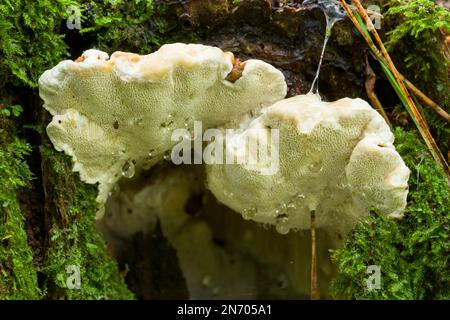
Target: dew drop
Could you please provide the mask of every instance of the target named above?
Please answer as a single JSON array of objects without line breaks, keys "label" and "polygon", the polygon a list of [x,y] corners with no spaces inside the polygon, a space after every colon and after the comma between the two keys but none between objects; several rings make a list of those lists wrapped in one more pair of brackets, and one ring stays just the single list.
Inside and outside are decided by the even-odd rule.
[{"label": "dew drop", "polygon": [[218,287],[214,287],[216,288],[213,288],[212,292],[213,296],[218,296],[220,293],[220,288]]},{"label": "dew drop", "polygon": [[306,198],[304,194],[300,193],[299,192],[296,196],[297,199],[302,200],[300,199],[305,199]]},{"label": "dew drop", "polygon": [[268,230],[272,227],[271,226],[269,223],[265,223],[262,225],[263,229]]},{"label": "dew drop", "polygon": [[342,189],[346,189],[348,185],[344,182],[346,181],[341,181],[337,183],[337,187]]},{"label": "dew drop", "polygon": [[148,157],[150,160],[153,159],[155,151],[155,149],[150,149],[149,154],[148,152]]},{"label": "dew drop", "polygon": [[308,165],[308,171],[309,169],[312,173],[316,173],[322,171],[323,167],[323,157],[320,151],[311,151],[310,158],[310,162]]},{"label": "dew drop", "polygon": [[163,127],[167,129],[166,130],[170,131],[172,126],[173,126],[174,122],[174,115],[175,114],[171,113],[169,115],[168,113],[167,120],[164,122]]},{"label": "dew drop", "polygon": [[131,122],[132,125],[143,125],[144,120],[143,117],[137,117],[139,118],[134,118]]},{"label": "dew drop", "polygon": [[290,228],[289,223],[289,219],[287,215],[288,214],[281,214],[276,217],[276,231],[281,234],[285,234],[289,233]]},{"label": "dew drop", "polygon": [[203,277],[202,281],[202,285],[206,287],[208,287],[211,283],[211,277],[208,275],[207,275]]},{"label": "dew drop", "polygon": [[184,120],[184,127],[186,128],[190,127],[194,119],[192,118],[194,117],[186,117]]},{"label": "dew drop", "polygon": [[229,198],[233,198],[234,197],[234,193],[232,192],[230,192],[226,190],[224,190],[224,195]]},{"label": "dew drop", "polygon": [[122,175],[127,178],[131,178],[134,176],[135,172],[135,164],[132,162],[134,161],[127,160],[122,167]]},{"label": "dew drop", "polygon": [[296,205],[294,203],[290,202],[287,206],[287,209],[290,210],[295,210],[296,209]]},{"label": "dew drop", "polygon": [[311,164],[310,164],[308,168],[309,168],[310,171],[316,173],[320,171],[321,171],[322,167],[321,161],[320,163],[316,162]]},{"label": "dew drop", "polygon": [[285,203],[284,202],[279,204],[277,209],[275,211],[275,215],[278,222],[278,218],[282,216],[287,216],[286,211],[287,207]]},{"label": "dew drop", "polygon": [[243,216],[243,217],[245,220],[249,220],[255,217],[257,212],[257,208],[255,207],[250,207],[252,208],[244,209]]},{"label": "dew drop", "polygon": [[169,161],[171,158],[171,152],[172,151],[169,150],[165,151],[163,158],[164,160]]},{"label": "dew drop", "polygon": [[192,139],[191,134],[188,132],[187,132],[183,135],[183,139],[186,140],[191,141]]},{"label": "dew drop", "polygon": [[289,226],[283,223],[280,223],[276,225],[276,231],[281,234],[284,235],[288,234],[290,230]]}]

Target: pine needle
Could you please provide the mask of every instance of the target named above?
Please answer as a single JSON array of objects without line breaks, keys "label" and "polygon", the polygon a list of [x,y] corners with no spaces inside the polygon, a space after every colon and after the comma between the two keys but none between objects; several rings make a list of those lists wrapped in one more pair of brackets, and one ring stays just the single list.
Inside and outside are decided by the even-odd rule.
[{"label": "pine needle", "polygon": [[[445,172],[450,184],[450,168],[447,163],[430,132],[426,121],[418,109],[411,97],[404,83],[405,78],[399,74],[377,32],[366,12],[359,0],[353,0],[358,12],[353,13],[345,0],[340,0],[342,6],[350,19],[361,34],[372,51],[373,54],[380,64],[390,83],[418,129],[430,152],[437,163]],[[377,48],[370,34],[374,37],[380,49]],[[361,19],[364,18],[365,22]]]}]

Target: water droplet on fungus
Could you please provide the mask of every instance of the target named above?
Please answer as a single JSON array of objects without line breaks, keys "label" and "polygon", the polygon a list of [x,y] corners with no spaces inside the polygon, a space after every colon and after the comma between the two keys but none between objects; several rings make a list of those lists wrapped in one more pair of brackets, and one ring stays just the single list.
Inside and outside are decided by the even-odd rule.
[{"label": "water droplet on fungus", "polygon": [[169,161],[171,158],[171,152],[172,151],[169,150],[165,151],[163,158],[164,160]]},{"label": "water droplet on fungus", "polygon": [[292,202],[290,202],[287,206],[287,210],[290,210],[288,211],[292,210],[292,211],[296,209],[296,205]]},{"label": "water droplet on fungus", "polygon": [[250,207],[252,208],[244,209],[243,216],[243,217],[245,220],[249,220],[253,218],[254,218],[257,212],[257,208],[255,207]]},{"label": "water droplet on fungus", "polygon": [[281,234],[285,234],[289,233],[290,228],[289,223],[289,219],[287,214],[281,214],[276,217],[276,231]]},{"label": "water droplet on fungus", "polygon": [[271,226],[269,223],[265,223],[263,224],[262,225],[263,229],[268,230],[272,227]]},{"label": "water droplet on fungus", "polygon": [[131,123],[133,125],[143,125],[144,121],[143,117],[138,117],[133,119],[132,118]]},{"label": "water droplet on fungus", "polygon": [[316,173],[321,171],[323,167],[323,157],[321,152],[317,150],[312,150],[309,154],[309,163],[307,168],[311,171],[311,172]]},{"label": "water droplet on fungus", "polygon": [[135,165],[132,161],[128,160],[129,161],[126,161],[122,167],[122,175],[127,178],[131,178],[134,176],[135,172]]},{"label": "water droplet on fungus", "polygon": [[276,231],[281,234],[284,235],[289,233],[290,229],[288,225],[286,224],[288,223],[278,223],[276,226]]}]

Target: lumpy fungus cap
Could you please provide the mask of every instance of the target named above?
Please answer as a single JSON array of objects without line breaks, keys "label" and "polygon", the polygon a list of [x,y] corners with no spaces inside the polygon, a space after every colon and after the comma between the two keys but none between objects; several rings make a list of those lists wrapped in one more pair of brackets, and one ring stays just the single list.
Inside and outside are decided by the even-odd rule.
[{"label": "lumpy fungus cap", "polygon": [[[409,170],[393,146],[394,137],[383,118],[363,100],[346,98],[333,102],[324,102],[316,95],[301,95],[279,101],[264,110],[262,114],[233,135],[243,135],[265,129],[278,130],[280,139],[278,146],[273,144],[271,152],[276,152],[278,156],[279,168],[276,173],[269,175],[262,175],[257,165],[250,166],[245,161],[240,164],[212,164],[207,166],[207,179],[209,188],[220,202],[242,214],[244,218],[275,226],[280,233],[287,233],[291,229],[308,229],[310,225],[310,213],[314,210],[317,227],[329,228],[344,233],[351,229],[358,218],[367,214],[371,208],[379,209],[383,213],[393,217],[400,217],[406,205],[408,186]],[[230,146],[229,141],[235,141],[232,137],[227,140],[226,152],[237,154],[245,150],[259,151],[244,143]]]},{"label": "lumpy fungus cap", "polygon": [[54,116],[46,131],[56,149],[70,155],[74,162],[74,171],[79,172],[82,180],[87,183],[99,183],[99,192],[97,200],[100,204],[104,203],[113,185],[123,176],[130,177],[141,168],[148,168],[162,159],[175,143],[171,141],[171,131],[176,128],[191,128],[194,121],[202,121],[204,128],[222,125],[248,112],[257,110],[283,98],[286,94],[286,85],[283,74],[271,65],[259,60],[249,60],[244,63],[241,74],[230,81],[227,77],[233,69],[234,58],[232,53],[223,51],[218,48],[196,44],[175,43],[162,46],[157,52],[146,55],[118,52],[113,53],[110,58],[107,53],[97,50],[88,50],[75,61],[66,60],[44,73],[39,80],[40,95],[44,102],[44,107]]}]

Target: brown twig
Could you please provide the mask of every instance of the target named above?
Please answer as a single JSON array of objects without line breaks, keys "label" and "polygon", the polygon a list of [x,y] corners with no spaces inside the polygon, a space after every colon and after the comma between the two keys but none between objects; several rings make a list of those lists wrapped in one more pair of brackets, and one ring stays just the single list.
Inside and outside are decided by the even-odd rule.
[{"label": "brown twig", "polygon": [[433,109],[439,116],[445,120],[445,121],[450,122],[450,114],[449,114],[441,107],[427,96],[415,86],[407,79],[399,73],[400,78],[401,78],[412,92],[427,105],[433,108]]},{"label": "brown twig", "polygon": [[[350,9],[355,7],[349,6],[344,0],[340,0],[342,5],[348,16],[354,25],[367,43],[371,49],[376,58],[382,61],[386,64],[388,64],[382,53],[378,49],[373,41],[360,27],[358,22]],[[400,77],[405,83],[408,88],[414,92],[416,96],[420,98],[423,102],[432,107],[434,111],[446,121],[450,122],[450,116],[445,110],[432,100],[428,97],[416,87],[400,73],[397,73]]]},{"label": "brown twig", "polygon": [[319,300],[320,298],[320,294],[318,286],[317,267],[317,252],[315,226],[315,212],[314,210],[310,212],[311,226],[310,225],[311,234],[311,249],[312,247],[311,254],[311,280],[310,299],[313,300]]},{"label": "brown twig", "polygon": [[370,101],[373,106],[381,115],[389,125],[390,127],[391,125],[390,121],[384,109],[375,92],[375,90],[376,76],[371,67],[369,63],[367,55],[366,56],[366,61],[365,72],[366,76],[365,85],[366,92]]},{"label": "brown twig", "polygon": [[[384,18],[382,14],[380,12],[371,10],[370,9],[366,9],[366,10],[372,17],[383,18]],[[352,5],[348,4],[348,7],[352,9],[352,10],[356,10],[356,7]],[[339,4],[339,0],[331,0],[331,2],[336,3],[334,4]]]}]

